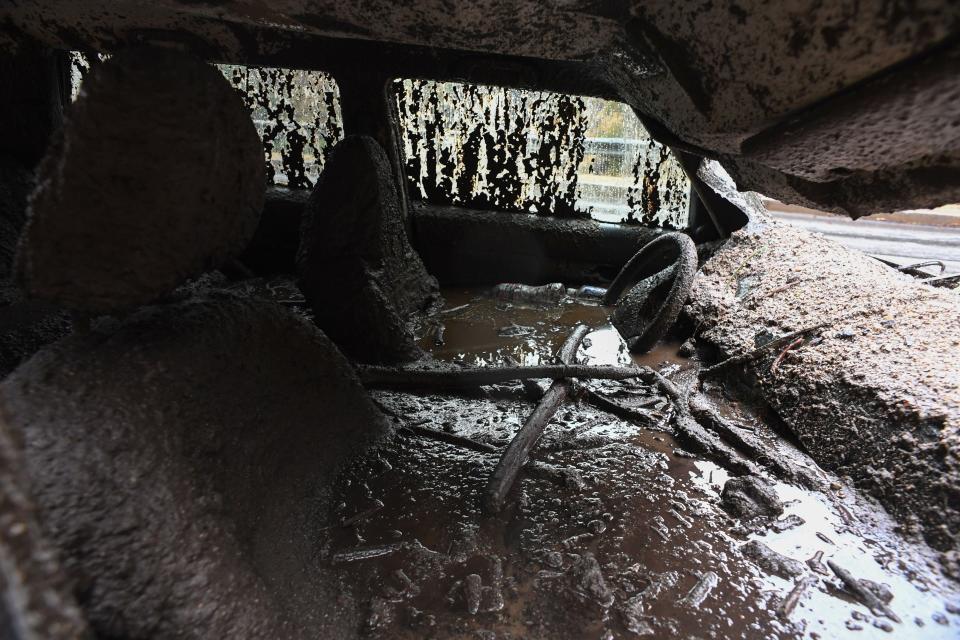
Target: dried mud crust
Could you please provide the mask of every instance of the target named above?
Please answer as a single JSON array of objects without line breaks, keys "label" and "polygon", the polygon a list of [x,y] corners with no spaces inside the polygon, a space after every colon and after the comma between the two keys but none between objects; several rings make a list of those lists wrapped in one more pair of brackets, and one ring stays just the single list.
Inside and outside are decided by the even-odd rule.
[{"label": "dried mud crust", "polygon": [[339,601],[317,559],[330,482],[346,462],[384,437],[390,430],[367,396],[343,355],[304,318],[275,304],[222,294],[143,310],[123,322],[100,322],[88,333],[74,335],[40,351],[0,385],[0,412],[5,423],[22,438],[24,469],[46,535],[59,550],[88,619],[99,637],[204,638],[265,638],[338,637],[354,625],[353,610]]},{"label": "dried mud crust", "polygon": [[820,464],[851,479],[890,509],[907,532],[919,532],[943,554],[944,567],[960,578],[960,369],[960,295],[927,287],[864,255],[846,249],[829,240],[775,222],[752,232],[740,231],[704,265],[696,279],[686,311],[700,327],[700,339],[717,347],[726,357],[742,353],[789,332],[825,324],[788,348],[773,348],[746,366],[757,390]]}]

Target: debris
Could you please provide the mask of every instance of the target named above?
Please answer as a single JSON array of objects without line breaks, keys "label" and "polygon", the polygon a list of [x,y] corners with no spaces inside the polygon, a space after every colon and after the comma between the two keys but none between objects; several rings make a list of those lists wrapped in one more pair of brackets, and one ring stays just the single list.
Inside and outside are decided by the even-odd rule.
[{"label": "debris", "polygon": [[768,573],[785,579],[797,577],[804,572],[803,564],[774,551],[761,542],[754,540],[743,545],[740,549],[743,555],[755,561],[759,567]]},{"label": "debris", "polygon": [[524,465],[524,469],[528,476],[549,481],[561,486],[578,491],[582,490],[586,485],[581,473],[576,468],[568,467],[561,467],[531,460]]},{"label": "debris", "polygon": [[614,592],[608,587],[602,573],[598,562],[592,553],[586,552],[581,555],[579,559],[570,569],[574,582],[574,590],[604,608],[610,607],[613,603],[615,598]]},{"label": "debris", "polygon": [[770,523],[770,529],[778,533],[780,533],[804,525],[805,521],[802,517],[796,514],[791,514],[783,518],[778,519]]},{"label": "debris", "polygon": [[901,622],[900,618],[890,609],[884,601],[880,598],[860,580],[855,577],[848,571],[839,566],[832,560],[827,560],[827,564],[830,568],[841,580],[850,592],[875,615],[882,615],[897,623]]},{"label": "debris", "polygon": [[404,548],[404,543],[396,543],[384,545],[359,547],[346,551],[335,553],[330,560],[334,564],[342,564],[372,559],[392,554]]},{"label": "debris", "polygon": [[585,397],[588,402],[596,407],[619,417],[644,425],[649,425],[656,424],[661,418],[654,412],[639,407],[627,406],[622,405],[602,395],[591,389],[585,389]]},{"label": "debris", "polygon": [[718,363],[700,370],[698,375],[701,379],[712,375],[732,365],[745,363],[751,361],[768,350],[778,346],[793,342],[798,338],[802,338],[812,333],[824,329],[837,321],[826,321],[799,330],[793,331],[768,341],[748,352],[728,358]]},{"label": "debris", "polygon": [[606,288],[587,285],[583,285],[577,289],[568,289],[566,294],[569,296],[584,301],[601,302],[607,292]]},{"label": "debris", "polygon": [[686,595],[681,599],[680,603],[693,608],[699,607],[709,596],[712,591],[719,583],[719,576],[715,573],[711,571],[707,571],[702,574],[697,582]]},{"label": "debris", "polygon": [[733,515],[745,518],[762,517],[776,517],[783,513],[783,505],[773,488],[759,477],[752,475],[730,478],[723,487],[721,498],[723,506]]},{"label": "debris", "polygon": [[537,286],[533,286],[524,284],[506,283],[496,285],[492,291],[492,296],[499,301],[538,304],[559,304],[566,295],[566,287],[560,282]]},{"label": "debris", "polygon": [[785,347],[783,349],[775,359],[771,365],[770,370],[771,373],[775,373],[786,356],[789,351],[797,347],[803,343],[805,338],[802,336],[797,338]]},{"label": "debris", "polygon": [[[482,507],[487,514],[500,512],[507,493],[512,486],[520,467],[540,438],[549,420],[566,400],[571,388],[570,382],[560,379],[555,381],[543,396],[535,409],[507,447],[490,477],[482,498]],[[583,339],[590,330],[586,325],[578,325],[567,339],[561,349],[560,358],[565,365],[571,364]]]},{"label": "debris", "polygon": [[531,335],[536,331],[534,327],[528,326],[524,326],[511,323],[510,325],[501,328],[497,330],[497,335],[501,337],[519,337]]},{"label": "debris", "polygon": [[468,612],[472,615],[476,615],[480,607],[482,592],[482,582],[481,577],[477,574],[468,574],[464,582],[464,595]]},{"label": "debris", "polygon": [[384,508],[384,503],[376,498],[370,507],[366,508],[347,518],[341,522],[341,527],[347,527],[365,519]]},{"label": "debris", "polygon": [[828,568],[823,563],[823,558],[824,554],[823,550],[818,550],[815,555],[806,561],[811,570],[822,575],[830,575]]},{"label": "debris", "polygon": [[357,367],[357,372],[364,385],[369,387],[406,388],[460,388],[496,384],[516,380],[548,378],[556,379],[567,378],[623,380],[643,375],[643,371],[638,367],[575,365],[549,365],[506,367],[470,367],[443,369],[406,368],[363,365]]},{"label": "debris", "polygon": [[808,587],[816,582],[816,578],[810,576],[806,576],[800,578],[778,607],[776,612],[781,619],[787,620],[794,610]]}]

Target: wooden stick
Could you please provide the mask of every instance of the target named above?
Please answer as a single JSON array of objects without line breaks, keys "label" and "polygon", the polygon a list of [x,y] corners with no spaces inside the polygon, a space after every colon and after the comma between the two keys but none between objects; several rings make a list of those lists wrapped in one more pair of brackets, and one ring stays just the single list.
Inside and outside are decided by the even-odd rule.
[{"label": "wooden stick", "polygon": [[742,354],[731,357],[714,365],[701,369],[699,373],[700,378],[706,377],[735,364],[739,364],[751,361],[763,353],[773,348],[790,343],[811,333],[825,328],[837,322],[837,319],[832,321],[824,322],[818,324],[785,334],[770,341],[761,346]]},{"label": "wooden stick", "polygon": [[495,384],[517,380],[544,378],[560,379],[566,378],[622,380],[642,376],[644,371],[636,367],[575,365],[550,365],[507,367],[466,367],[458,369],[421,369],[388,367],[368,365],[356,367],[357,372],[363,384],[368,387],[412,388],[434,387],[455,388]]},{"label": "wooden stick", "polygon": [[845,569],[836,564],[833,560],[827,560],[827,564],[830,568],[841,580],[850,592],[857,597],[860,602],[869,608],[874,615],[884,615],[896,623],[900,623],[901,619],[878,597],[861,583],[858,579]]},{"label": "wooden stick", "polygon": [[815,583],[816,579],[811,576],[804,576],[799,579],[791,590],[778,607],[777,612],[782,619],[788,620],[794,610],[808,587]]},{"label": "wooden stick", "polygon": [[[506,448],[490,477],[481,500],[483,510],[488,514],[494,514],[501,511],[507,494],[511,488],[521,467],[541,437],[549,420],[564,403],[570,392],[571,386],[566,380],[555,380],[543,396],[534,410]],[[586,325],[578,325],[567,339],[561,349],[560,358],[565,365],[572,364],[580,345],[589,330]]]},{"label": "wooden stick", "polygon": [[[419,436],[432,439],[478,452],[490,454],[501,454],[501,448],[458,435],[415,424],[401,427]],[[583,479],[576,469],[558,467],[534,460],[528,460],[523,468],[533,477],[548,480],[556,484],[570,488],[583,488]]]}]

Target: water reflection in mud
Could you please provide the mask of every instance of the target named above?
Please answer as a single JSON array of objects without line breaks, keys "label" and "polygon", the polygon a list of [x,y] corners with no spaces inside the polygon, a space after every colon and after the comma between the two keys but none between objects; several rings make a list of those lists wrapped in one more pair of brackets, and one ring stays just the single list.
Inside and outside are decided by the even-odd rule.
[{"label": "water reflection in mud", "polygon": [[[481,515],[478,500],[497,456],[423,438],[401,428],[414,423],[502,448],[533,408],[518,389],[503,387],[463,396],[377,392],[377,400],[396,416],[400,435],[375,456],[356,465],[341,478],[327,555],[341,576],[343,594],[362,604],[364,614],[359,623],[372,638],[631,638],[635,637],[794,638],[884,637],[955,638],[960,632],[956,587],[937,575],[937,564],[929,549],[902,541],[888,515],[794,450],[793,454],[832,488],[821,494],[778,481],[774,486],[786,509],[775,521],[740,521],[720,508],[722,487],[731,474],[713,461],[687,453],[661,426],[631,424],[584,404],[561,408],[532,456],[547,469],[575,471],[580,483],[564,482],[564,475],[524,472],[509,497],[507,510],[496,516]],[[548,363],[578,321],[595,327],[580,353],[581,361],[599,364],[639,361],[667,372],[694,367],[673,342],[637,359],[629,354],[601,307],[569,303],[546,309],[499,305],[474,291],[448,292],[443,346],[425,335],[421,344],[438,359],[474,364]],[[852,598],[825,564],[829,561],[889,589],[900,624],[876,615]],[[723,411],[762,432],[762,420],[742,406],[728,406]],[[655,392],[638,383],[617,383],[620,395],[644,398]],[[781,611],[785,597],[802,582],[804,589],[791,613]],[[762,559],[742,551],[749,541],[760,541],[770,554]]]}]

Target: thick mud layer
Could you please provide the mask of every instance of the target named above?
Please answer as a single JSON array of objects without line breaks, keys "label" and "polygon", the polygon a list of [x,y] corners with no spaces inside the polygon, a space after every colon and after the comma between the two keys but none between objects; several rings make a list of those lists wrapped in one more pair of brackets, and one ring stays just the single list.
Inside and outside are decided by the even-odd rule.
[{"label": "thick mud layer", "polygon": [[736,234],[701,270],[695,282],[687,312],[699,328],[698,343],[715,347],[723,357],[748,353],[774,339],[787,339],[713,378],[717,382],[746,372],[753,391],[769,404],[816,460],[882,501],[908,531],[921,534],[944,555],[944,565],[960,578],[960,327],[960,297],[956,292],[930,287],[828,239],[781,224],[774,223]]},{"label": "thick mud layer", "polygon": [[[338,480],[324,557],[339,578],[342,597],[366,610],[359,632],[375,638],[571,638],[694,637],[794,638],[886,637],[890,632],[918,638],[954,638],[960,629],[960,598],[954,584],[940,576],[936,555],[924,546],[901,539],[887,514],[785,441],[750,407],[724,401],[724,386],[714,384],[706,393],[743,431],[770,442],[795,469],[801,467],[825,488],[821,493],[762,474],[758,481],[773,489],[784,512],[777,517],[733,518],[723,507],[721,495],[731,472],[714,461],[690,453],[668,432],[670,404],[653,389],[639,383],[606,383],[593,387],[606,396],[650,412],[646,423],[628,422],[581,403],[561,409],[513,489],[502,514],[482,515],[479,498],[498,456],[424,437],[424,427],[498,448],[506,444],[534,407],[519,385],[490,387],[459,396],[378,391],[374,397],[400,428],[397,438],[376,455],[360,461]],[[498,304],[471,291],[445,291],[443,344],[437,344],[438,330],[422,338],[421,346],[443,361],[490,365],[549,362],[576,322],[594,327],[579,355],[582,363],[627,363],[634,359],[607,321],[604,308],[570,303],[539,309]],[[678,355],[676,342],[636,359],[679,381],[696,370],[697,362]],[[828,561],[885,597],[892,594],[887,610],[866,608],[830,567]]]}]

